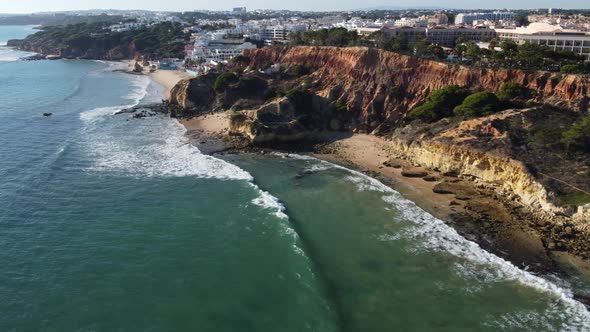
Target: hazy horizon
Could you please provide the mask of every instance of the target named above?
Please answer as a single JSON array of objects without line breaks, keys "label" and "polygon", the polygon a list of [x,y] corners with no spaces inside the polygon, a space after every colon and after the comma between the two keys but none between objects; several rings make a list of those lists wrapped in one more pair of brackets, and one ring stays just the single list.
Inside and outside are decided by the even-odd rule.
[{"label": "hazy horizon", "polygon": [[246,6],[249,10],[262,9],[313,11],[321,11],[356,10],[380,7],[386,7],[421,8],[426,7],[472,9],[510,9],[557,8],[586,9],[590,8],[586,0],[577,0],[551,1],[547,0],[535,1],[530,0],[517,2],[505,0],[494,1],[492,6],[482,6],[476,2],[466,0],[448,1],[436,1],[428,0],[414,1],[384,2],[380,0],[363,2],[361,5],[358,1],[347,0],[333,1],[319,1],[304,0],[279,6],[275,1],[267,0],[236,1],[232,0],[218,0],[213,7],[209,1],[173,0],[164,2],[151,0],[129,0],[125,1],[109,0],[89,0],[82,3],[66,0],[43,1],[39,0],[24,0],[22,1],[0,4],[0,14],[25,14],[41,12],[50,12],[88,10],[138,10],[171,11],[214,10],[230,10],[234,7]]}]

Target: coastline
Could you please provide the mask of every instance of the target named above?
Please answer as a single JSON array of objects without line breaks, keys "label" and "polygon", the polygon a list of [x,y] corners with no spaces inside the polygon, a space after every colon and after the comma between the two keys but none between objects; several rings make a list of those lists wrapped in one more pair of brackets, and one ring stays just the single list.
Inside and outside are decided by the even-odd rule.
[{"label": "coastline", "polygon": [[167,100],[170,96],[170,92],[177,83],[182,80],[191,77],[183,71],[177,70],[158,70],[148,74],[152,80],[161,85],[165,87],[165,97]]},{"label": "coastline", "polygon": [[[511,262],[520,268],[543,273],[552,272],[573,274],[590,281],[590,266],[583,260],[572,254],[565,252],[550,251],[545,248],[542,238],[524,221],[517,208],[509,209],[492,192],[486,192],[467,179],[415,166],[405,160],[389,158],[388,141],[377,136],[365,134],[355,134],[349,137],[318,145],[314,147],[313,157],[358,171],[377,179],[398,192],[424,210],[447,224],[456,230],[464,237],[479,244],[482,248]],[[189,119],[178,120],[187,130],[187,135],[195,146],[205,154],[212,154],[228,151],[241,152],[244,146],[239,139],[229,136],[229,118],[227,112],[202,115]],[[435,191],[435,186],[442,184],[459,184],[460,192],[454,193],[441,193]]]},{"label": "coastline", "polygon": [[141,73],[133,72],[133,67],[135,63],[135,60],[125,60],[121,61],[127,66],[126,72],[129,74],[138,75],[144,75],[148,76],[155,82],[159,84],[164,87],[165,91],[164,97],[167,99],[170,97],[170,93],[176,84],[182,80],[191,77],[186,72],[179,70],[158,70],[151,72],[145,70]]}]

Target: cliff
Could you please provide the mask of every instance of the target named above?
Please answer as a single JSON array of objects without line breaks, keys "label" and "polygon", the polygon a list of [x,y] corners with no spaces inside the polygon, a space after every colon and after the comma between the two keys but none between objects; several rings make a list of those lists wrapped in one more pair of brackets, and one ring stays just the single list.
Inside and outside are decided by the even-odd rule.
[{"label": "cliff", "polygon": [[[545,121],[552,119],[547,113],[556,113],[561,111],[541,107],[521,110],[507,110],[494,115],[455,123],[444,120],[437,124],[428,126],[410,125],[398,129],[391,134],[390,152],[392,156],[409,160],[416,164],[445,173],[453,173],[488,183],[496,184],[498,190],[506,196],[511,196],[526,206],[560,215],[573,214],[574,210],[564,208],[554,192],[568,190],[562,183],[552,183],[542,176],[559,177],[572,186],[583,188],[590,191],[590,184],[587,164],[577,165],[574,159],[564,163],[548,152],[535,151],[531,148],[525,148],[516,141],[511,126],[518,122]],[[543,164],[536,159],[542,157],[547,159]],[[545,163],[551,164],[551,170]],[[547,120],[536,120],[541,117]]]},{"label": "cliff", "polygon": [[20,50],[37,53],[43,55],[53,55],[68,59],[90,59],[116,61],[127,59],[133,59],[137,53],[134,43],[124,43],[120,45],[109,47],[100,46],[96,47],[80,47],[63,44],[59,41],[43,38],[29,37],[23,40],[8,40],[7,46],[16,48]]},{"label": "cliff", "polygon": [[587,111],[590,88],[590,80],[586,77],[544,72],[533,72],[529,73],[519,70],[494,70],[471,68],[458,65],[437,62],[380,50],[363,48],[297,47],[284,49],[274,48],[266,48],[246,51],[250,67],[259,68],[269,62],[285,65],[294,64],[305,65],[313,70],[312,77],[319,95],[334,100],[344,100],[350,111],[354,112],[358,121],[355,127],[369,131],[386,126],[395,126],[404,118],[408,110],[423,102],[430,92],[448,85],[456,85],[468,87],[472,91],[486,91],[497,92],[504,82],[514,82],[522,85],[534,92],[533,101],[563,106],[577,110]]},{"label": "cliff", "polygon": [[40,31],[21,40],[9,40],[7,45],[21,50],[33,52],[43,55],[52,55],[67,58],[114,60],[131,59],[139,55],[149,58],[177,57],[183,55],[184,47],[184,40],[188,40],[188,36],[179,25],[167,22],[123,32],[112,32],[104,21],[97,23],[85,23],[62,26],[49,26]]}]

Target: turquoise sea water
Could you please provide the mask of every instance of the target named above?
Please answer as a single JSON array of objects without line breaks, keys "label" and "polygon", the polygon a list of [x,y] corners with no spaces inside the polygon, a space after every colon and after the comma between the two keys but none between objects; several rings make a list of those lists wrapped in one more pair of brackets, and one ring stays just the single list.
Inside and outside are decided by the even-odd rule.
[{"label": "turquoise sea water", "polygon": [[[551,331],[562,330],[581,331],[590,329],[589,312],[571,297],[568,284],[553,277],[534,276],[486,252],[377,181],[355,172],[307,157],[281,154],[208,157],[187,143],[183,128],[175,121],[162,116],[137,120],[114,112],[126,106],[160,100],[163,90],[147,78],[112,72],[119,64],[88,61],[17,61],[23,54],[0,46],[0,214],[0,331],[171,331],[176,330],[221,331]],[[0,27],[0,41],[28,34],[22,27]],[[41,115],[46,111],[54,114],[48,118]]]}]

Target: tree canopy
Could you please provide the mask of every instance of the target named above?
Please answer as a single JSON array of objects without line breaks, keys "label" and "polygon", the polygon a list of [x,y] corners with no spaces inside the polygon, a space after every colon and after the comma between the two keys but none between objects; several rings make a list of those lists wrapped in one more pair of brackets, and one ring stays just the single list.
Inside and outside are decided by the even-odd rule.
[{"label": "tree canopy", "polygon": [[454,108],[453,112],[457,115],[466,118],[470,118],[490,115],[499,111],[501,107],[501,103],[496,95],[490,92],[478,92],[468,96],[461,104]]},{"label": "tree canopy", "polygon": [[426,98],[425,103],[415,108],[409,113],[411,117],[417,118],[427,122],[434,122],[446,117],[453,116],[453,110],[457,105],[461,104],[469,93],[466,89],[456,85],[450,85],[434,91]]}]

